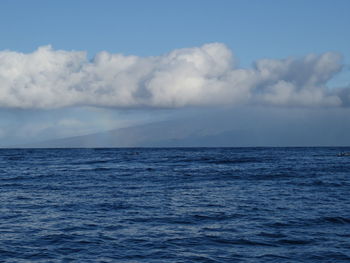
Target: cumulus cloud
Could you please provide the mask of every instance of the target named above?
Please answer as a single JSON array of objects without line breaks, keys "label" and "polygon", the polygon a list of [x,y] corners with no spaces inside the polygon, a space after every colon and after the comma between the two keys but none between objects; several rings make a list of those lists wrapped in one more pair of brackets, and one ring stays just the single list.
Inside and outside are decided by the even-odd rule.
[{"label": "cumulus cloud", "polygon": [[326,84],[342,68],[340,55],[332,52],[317,55],[311,54],[301,58],[290,58],[281,60],[271,59],[258,60],[250,69],[239,68],[230,49],[219,43],[211,43],[199,47],[178,49],[161,56],[148,57],[128,56],[103,52],[98,53],[92,60],[88,60],[85,52],[56,50],[48,46],[39,47],[36,51],[26,54],[10,51],[0,51],[0,108],[31,108],[44,109],[86,105],[102,107],[130,108],[145,107],[173,107],[233,104],[262,104],[286,106],[340,106],[344,104],[342,96],[348,96],[348,91],[336,92],[328,89]]}]

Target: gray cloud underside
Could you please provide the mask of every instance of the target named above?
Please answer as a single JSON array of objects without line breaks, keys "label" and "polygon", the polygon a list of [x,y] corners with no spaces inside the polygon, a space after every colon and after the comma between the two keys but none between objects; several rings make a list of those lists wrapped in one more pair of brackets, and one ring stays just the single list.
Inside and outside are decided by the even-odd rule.
[{"label": "gray cloud underside", "polygon": [[319,55],[311,54],[301,58],[290,58],[281,60],[271,59],[257,60],[250,69],[237,68],[232,52],[224,45],[216,42],[198,47],[175,50],[162,56],[148,57],[127,56],[102,52],[98,53],[90,62],[85,52],[54,50],[49,46],[40,47],[32,53],[26,54],[9,51],[0,51],[0,108],[30,108],[45,109],[71,106],[88,105],[104,107],[177,107],[188,106],[254,104],[288,106],[341,106],[349,104],[349,89],[336,90],[327,88],[327,82],[342,69],[340,54],[330,52]]}]

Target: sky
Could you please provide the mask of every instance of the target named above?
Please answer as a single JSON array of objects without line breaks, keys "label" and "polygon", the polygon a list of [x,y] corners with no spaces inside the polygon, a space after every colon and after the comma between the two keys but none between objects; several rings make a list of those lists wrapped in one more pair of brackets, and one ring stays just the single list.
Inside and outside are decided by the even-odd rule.
[{"label": "sky", "polygon": [[[342,123],[349,122],[347,113],[350,100],[350,49],[349,18],[350,0],[239,1],[232,0],[142,1],[40,1],[1,0],[0,8],[0,146],[86,134],[156,121],[207,114],[210,109],[226,108],[233,111],[238,107],[266,109],[266,114],[283,109],[285,119],[289,118],[288,109],[299,109],[308,116],[316,116],[307,112],[319,109],[318,119],[340,119],[339,124],[332,122],[332,129],[343,129]],[[348,137],[338,141],[338,145],[349,145]],[[273,120],[268,122],[272,130],[274,126]]]}]

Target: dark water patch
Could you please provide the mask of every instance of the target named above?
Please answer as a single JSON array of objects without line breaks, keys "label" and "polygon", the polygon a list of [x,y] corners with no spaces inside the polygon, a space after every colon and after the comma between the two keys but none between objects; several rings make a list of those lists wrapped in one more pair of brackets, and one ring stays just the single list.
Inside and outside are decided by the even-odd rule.
[{"label": "dark water patch", "polygon": [[308,218],[302,219],[302,223],[306,226],[330,226],[335,225],[333,226],[342,225],[349,225],[350,223],[350,218],[346,217],[338,216],[324,216],[322,217],[312,218]]},{"label": "dark water patch", "polygon": [[303,182],[299,182],[296,184],[300,186],[313,187],[324,187],[328,188],[343,187],[348,187],[350,186],[348,182],[346,181],[336,181],[338,182],[333,181],[315,180],[311,180],[309,181]]},{"label": "dark water patch", "polygon": [[47,260],[51,260],[56,258],[56,257],[55,253],[52,253],[48,251],[46,252],[42,251],[44,252],[39,252],[24,254],[21,258],[25,260],[36,261],[41,260],[39,261]]},{"label": "dark water patch", "polygon": [[18,161],[25,160],[25,156],[9,156],[4,158],[6,159],[4,160],[11,161]]},{"label": "dark water patch", "polygon": [[130,204],[122,203],[100,203],[102,204],[98,204],[97,206],[99,209],[100,210],[110,211],[112,210],[129,209],[132,207]]},{"label": "dark water patch", "polygon": [[245,157],[247,158],[243,158],[225,159],[207,160],[207,163],[216,164],[235,164],[252,163],[258,163],[263,161],[262,159],[258,158],[251,158]]},{"label": "dark water patch", "polygon": [[322,222],[328,222],[334,224],[350,224],[350,218],[348,218],[337,216],[339,217],[324,217],[319,220]]},{"label": "dark water patch", "polygon": [[1,181],[1,187],[4,188],[14,188],[23,187],[23,184],[19,183],[2,183]]},{"label": "dark water patch", "polygon": [[27,180],[27,179],[31,180],[33,178],[28,178],[28,176],[20,175],[18,176],[3,178],[0,179],[2,181],[6,181],[4,182],[9,181],[14,182],[18,181]]},{"label": "dark water patch", "polygon": [[97,160],[86,160],[74,161],[70,164],[75,165],[92,165],[99,164],[112,163],[117,160],[113,159],[99,159]]},{"label": "dark water patch", "polygon": [[211,240],[210,241],[220,244],[246,246],[265,246],[269,247],[272,246],[272,247],[276,245],[265,242],[257,241],[241,238],[233,239],[229,239],[214,237],[206,237]]},{"label": "dark water patch", "polygon": [[301,222],[291,221],[286,221],[284,222],[278,221],[274,222],[270,222],[266,223],[266,226],[269,227],[279,229],[286,229],[290,228],[297,227],[301,224]]},{"label": "dark water patch", "polygon": [[267,262],[286,262],[286,260],[290,260],[293,259],[293,258],[281,255],[275,254],[266,254],[259,256],[256,258],[263,260],[264,263],[266,260],[270,260]]},{"label": "dark water patch", "polygon": [[279,173],[271,172],[271,171],[267,173],[260,173],[257,171],[256,173],[252,174],[249,175],[249,179],[252,180],[280,180],[293,178],[299,175],[295,174],[297,173],[288,172],[290,173],[285,172],[283,173]]},{"label": "dark water patch", "polygon": [[258,236],[270,238],[285,238],[286,236],[285,234],[273,232],[274,233],[268,232],[260,232],[258,235]]},{"label": "dark water patch", "polygon": [[312,240],[302,239],[281,239],[275,242],[282,245],[308,245],[313,243],[313,241]]},{"label": "dark water patch", "polygon": [[305,256],[305,258],[311,261],[322,262],[349,262],[350,260],[350,256],[347,254],[339,252],[325,251],[321,251],[317,253],[316,252],[311,255],[309,255]]}]

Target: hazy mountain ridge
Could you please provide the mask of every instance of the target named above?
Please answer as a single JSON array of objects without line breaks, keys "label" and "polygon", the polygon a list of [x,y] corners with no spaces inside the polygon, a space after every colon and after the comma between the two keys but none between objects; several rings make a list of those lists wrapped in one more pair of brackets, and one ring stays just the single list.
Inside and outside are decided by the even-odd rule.
[{"label": "hazy mountain ridge", "polygon": [[14,146],[18,148],[83,148],[106,147],[224,147],[267,146],[343,146],[350,145],[350,122],[343,121],[348,112],[338,111],[320,113],[312,110],[295,110],[291,109],[287,111],[273,109],[262,111],[258,108],[252,110],[236,109],[225,111],[209,113],[205,115],[174,120],[170,120],[107,131],[98,133],[52,140],[29,144]]},{"label": "hazy mountain ridge", "polygon": [[157,147],[186,146],[191,145],[191,140],[209,136],[213,136],[213,132],[207,127],[195,127],[186,125],[186,121],[177,121],[173,122],[167,121],[154,123],[144,125],[118,129],[99,133],[51,140],[31,144],[21,145],[18,147],[31,148],[79,148],[102,147]]}]

